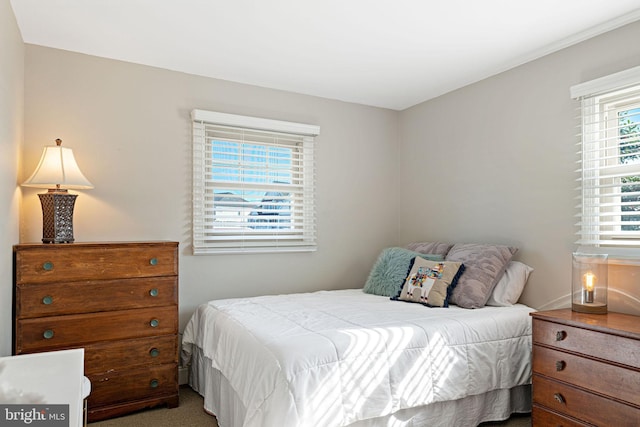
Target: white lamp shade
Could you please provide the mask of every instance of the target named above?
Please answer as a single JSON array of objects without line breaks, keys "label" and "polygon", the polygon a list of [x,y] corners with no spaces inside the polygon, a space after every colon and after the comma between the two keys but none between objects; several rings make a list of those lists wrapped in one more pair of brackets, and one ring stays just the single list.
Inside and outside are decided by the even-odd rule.
[{"label": "white lamp shade", "polygon": [[81,172],[75,160],[72,149],[59,146],[45,146],[39,163],[35,171],[22,185],[28,187],[50,188],[58,186],[69,189],[92,189],[94,187]]}]

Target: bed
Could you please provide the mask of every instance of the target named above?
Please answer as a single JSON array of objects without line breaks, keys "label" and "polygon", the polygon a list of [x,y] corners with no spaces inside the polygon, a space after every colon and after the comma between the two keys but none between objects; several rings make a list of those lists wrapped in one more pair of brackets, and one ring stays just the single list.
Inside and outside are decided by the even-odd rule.
[{"label": "bed", "polygon": [[198,306],[183,332],[182,364],[190,367],[189,385],[204,397],[204,410],[215,415],[221,427],[318,426],[326,427],[411,426],[475,426],[482,422],[504,420],[514,413],[526,413],[531,411],[531,307],[516,303],[532,268],[510,260],[516,249],[491,245],[449,245],[420,244],[405,248],[388,248],[381,253],[368,278],[364,288],[210,301]]}]

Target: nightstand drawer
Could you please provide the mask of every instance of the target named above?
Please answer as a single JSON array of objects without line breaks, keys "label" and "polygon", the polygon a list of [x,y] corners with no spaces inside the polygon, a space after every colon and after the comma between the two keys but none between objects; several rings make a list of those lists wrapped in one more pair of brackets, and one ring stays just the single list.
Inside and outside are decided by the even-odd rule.
[{"label": "nightstand drawer", "polygon": [[138,277],[149,277],[169,275],[177,275],[177,265],[176,246],[167,244],[129,245],[119,245],[115,244],[109,246],[84,244],[76,246],[72,244],[63,250],[57,250],[57,245],[28,247],[16,253],[16,284],[33,283],[67,282],[98,279],[102,280]]},{"label": "nightstand drawer", "polygon": [[134,401],[138,399],[147,399],[156,396],[174,394],[178,392],[177,375],[177,364],[156,366],[123,372],[114,372],[99,374],[87,375],[92,384],[92,390],[88,400],[89,411],[106,403],[112,405],[121,402]]},{"label": "nightstand drawer", "polygon": [[[640,368],[640,347],[637,340],[608,334],[595,332],[590,330],[545,321],[533,318],[533,343],[542,344],[552,347],[578,353],[627,365]],[[609,350],[615,348],[615,353]]]},{"label": "nightstand drawer", "polygon": [[[555,411],[598,425],[610,425],[618,427],[628,426],[633,427],[640,425],[640,411],[632,407],[570,386],[566,384],[551,380],[537,375],[533,375],[533,399],[535,403]],[[597,412],[592,410],[598,408]]]},{"label": "nightstand drawer", "polygon": [[16,287],[16,316],[20,319],[65,314],[71,314],[106,311],[172,305],[177,304],[177,276],[166,276],[168,277],[141,278],[114,280],[66,282],[39,284],[21,284]]},{"label": "nightstand drawer", "polygon": [[59,316],[20,320],[16,321],[16,353],[77,346],[95,342],[171,334],[177,334],[178,319],[175,306],[154,308]]},{"label": "nightstand drawer", "polygon": [[550,411],[548,411],[538,406],[534,403],[532,410],[532,425],[536,427],[593,427],[589,424],[580,422]]},{"label": "nightstand drawer", "polygon": [[640,396],[637,392],[640,381],[640,372],[578,356],[547,348],[537,345],[533,345],[533,374],[539,374],[580,387],[640,406]]}]

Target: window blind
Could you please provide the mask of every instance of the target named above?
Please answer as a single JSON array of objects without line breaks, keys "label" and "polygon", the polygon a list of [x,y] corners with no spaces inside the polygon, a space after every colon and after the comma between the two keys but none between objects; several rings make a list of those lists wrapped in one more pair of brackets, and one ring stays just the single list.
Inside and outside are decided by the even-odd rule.
[{"label": "window blind", "polygon": [[578,181],[581,192],[579,211],[579,245],[594,248],[606,248],[607,252],[614,248],[640,248],[640,67],[573,87],[570,92],[580,100],[580,127],[578,149],[579,160]]},{"label": "window blind", "polygon": [[314,136],[320,132],[316,126],[195,110],[192,112],[193,124],[193,246],[194,254],[248,252],[309,251],[316,249],[316,229],[314,195],[315,180],[314,167]]}]

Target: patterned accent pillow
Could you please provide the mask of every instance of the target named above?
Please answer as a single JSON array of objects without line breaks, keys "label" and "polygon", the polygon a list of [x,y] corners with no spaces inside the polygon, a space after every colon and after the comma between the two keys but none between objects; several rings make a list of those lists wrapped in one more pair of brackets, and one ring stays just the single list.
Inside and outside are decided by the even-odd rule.
[{"label": "patterned accent pillow", "polygon": [[517,252],[517,248],[499,245],[481,244],[455,244],[444,259],[448,261],[462,262],[466,268],[451,296],[451,303],[466,308],[481,308],[486,304],[495,286],[502,276],[506,267],[513,256]]},{"label": "patterned accent pillow", "polygon": [[424,254],[433,254],[440,255],[444,258],[447,254],[453,245],[448,243],[438,242],[415,242],[407,245],[407,248],[413,251],[418,252]]},{"label": "patterned accent pillow", "polygon": [[455,288],[458,279],[464,268],[463,264],[458,262],[434,261],[426,260],[420,257],[416,257],[406,278],[401,290],[397,296],[390,298],[393,300],[397,300],[420,303],[430,307],[448,307],[449,297],[451,294],[451,290]]},{"label": "patterned accent pillow", "polygon": [[366,293],[390,297],[396,295],[408,273],[413,259],[417,256],[428,259],[437,260],[443,260],[443,256],[439,255],[423,254],[399,247],[391,247],[383,250],[376,261],[368,277],[363,290]]}]

